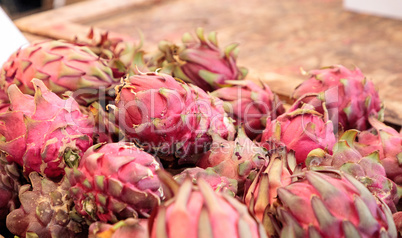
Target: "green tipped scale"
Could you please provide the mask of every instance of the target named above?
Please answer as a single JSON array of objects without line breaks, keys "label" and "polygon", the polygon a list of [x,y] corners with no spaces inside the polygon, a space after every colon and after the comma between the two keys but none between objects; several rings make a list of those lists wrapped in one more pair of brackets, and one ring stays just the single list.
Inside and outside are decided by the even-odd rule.
[{"label": "green tipped scale", "polygon": [[114,77],[112,69],[107,66],[107,61],[100,58],[90,50],[88,48],[60,41],[44,41],[40,42],[35,42],[25,48],[20,49],[9,58],[0,71],[0,80],[1,90],[7,92],[8,87],[13,84],[17,84],[19,89],[24,93],[34,95],[34,87],[31,81],[34,77],[43,81],[46,86],[55,93],[60,96],[64,94],[68,91],[77,92],[73,95],[80,104],[87,105],[101,98],[106,99],[111,98],[107,93],[109,89],[113,89],[115,85],[119,83],[120,79]]},{"label": "green tipped scale", "polygon": [[262,167],[268,163],[268,152],[250,139],[246,135],[244,128],[238,128],[237,136],[234,141],[222,139],[219,135],[213,135],[213,141],[210,150],[197,161],[197,166],[206,169],[209,167],[215,172],[220,175],[228,178],[237,180],[238,184],[238,191],[242,192],[246,181],[254,177]]},{"label": "green tipped scale", "polygon": [[338,141],[334,146],[332,155],[321,149],[313,149],[308,155],[306,161],[306,165],[308,169],[313,170],[325,168],[338,169],[353,176],[368,188],[369,191],[388,205],[390,209],[394,212],[396,211],[396,205],[400,199],[400,194],[398,194],[398,186],[391,180],[387,178],[385,169],[381,163],[378,150],[364,156],[358,151],[358,145],[356,141],[359,131],[355,130],[348,130],[342,134]]},{"label": "green tipped scale", "polygon": [[329,110],[329,117],[334,123],[335,128],[339,126],[339,131],[352,129],[365,130],[370,128],[368,117],[374,116],[383,121],[384,116],[384,107],[381,102],[377,91],[372,81],[368,80],[357,67],[353,71],[341,65],[335,65],[314,70],[304,74],[311,76],[310,78],[298,86],[291,97],[313,105],[319,109],[324,102]]},{"label": "green tipped scale", "polygon": [[158,177],[155,173],[159,166],[154,157],[139,149],[134,144],[121,142],[97,145],[93,146],[86,151],[77,168],[67,168],[66,173],[67,177],[71,184],[70,194],[75,203],[75,208],[78,213],[90,222],[99,221],[114,223],[121,219],[133,217],[148,217],[153,208],[158,205],[163,197]]},{"label": "green tipped scale", "polygon": [[150,70],[161,68],[161,72],[166,73],[190,83],[194,84],[206,91],[212,91],[219,88],[231,85],[230,81],[244,79],[248,72],[246,68],[237,66],[236,62],[238,54],[238,44],[234,43],[227,46],[223,49],[218,48],[217,32],[210,32],[206,38],[202,27],[195,30],[195,37],[188,33],[183,34],[182,39],[182,44],[178,45],[165,41],[159,42],[159,51],[149,59],[151,65]]},{"label": "green tipped scale", "polygon": [[397,233],[390,209],[383,203],[377,203],[373,195],[358,181],[351,176],[342,172],[334,170],[318,170],[316,171],[306,171],[297,175],[298,180],[284,187],[278,188],[278,200],[275,206],[275,216],[272,218],[273,222],[281,224],[282,229],[277,229],[275,233],[269,235],[277,235],[281,237],[292,237],[296,238],[309,237],[371,237],[382,237],[397,238]]},{"label": "green tipped scale", "polygon": [[92,137],[95,130],[93,119],[82,110],[74,98],[70,97],[65,100],[62,99],[52,92],[45,86],[44,82],[38,79],[33,79],[32,84],[35,89],[35,96],[23,94],[15,84],[10,86],[8,90],[11,105],[7,112],[0,113],[0,134],[4,137],[0,144],[0,150],[6,155],[6,159],[10,162],[15,162],[23,168],[23,174],[28,177],[30,172],[35,171],[44,176],[54,179],[60,179],[64,174],[64,167],[69,166],[75,166],[85,150],[92,145]]}]

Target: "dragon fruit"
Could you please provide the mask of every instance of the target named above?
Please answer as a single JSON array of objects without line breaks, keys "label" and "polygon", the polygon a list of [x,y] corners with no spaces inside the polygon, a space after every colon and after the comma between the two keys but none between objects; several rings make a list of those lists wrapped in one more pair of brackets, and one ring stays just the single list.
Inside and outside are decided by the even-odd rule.
[{"label": "dragon fruit", "polygon": [[107,223],[102,222],[98,222],[92,223],[89,229],[89,234],[88,238],[149,238],[147,226],[147,220],[141,219],[128,218],[118,222],[112,225]]},{"label": "dragon fruit", "polygon": [[136,70],[142,71],[146,71],[147,69],[143,58],[144,52],[141,48],[143,44],[142,34],[141,39],[137,44],[134,39],[123,37],[111,37],[108,32],[103,33],[95,32],[92,27],[86,38],[82,39],[76,38],[73,43],[80,46],[84,46],[90,49],[94,53],[101,58],[105,59],[110,67],[113,71],[114,77],[122,77],[128,74],[132,74]]},{"label": "dragon fruit", "polygon": [[222,138],[217,135],[213,135],[214,140],[210,150],[199,159],[196,165],[205,169],[209,167],[214,171],[220,175],[228,178],[238,180],[238,191],[242,192],[245,181],[249,178],[255,176],[259,169],[268,163],[268,156],[267,152],[264,148],[259,146],[248,138],[243,128],[239,128],[237,138],[233,141],[229,141]]},{"label": "dragon fruit", "polygon": [[202,153],[211,142],[210,132],[218,133],[221,137],[229,139],[234,137],[234,128],[233,124],[224,111],[221,100],[209,95],[196,86],[179,81],[168,75],[155,73],[148,73],[130,77],[117,90],[116,107],[110,106],[115,109],[120,126],[125,132],[127,139],[135,140],[145,148],[164,154],[174,154],[178,157],[182,158],[190,154]]},{"label": "dragon fruit", "polygon": [[295,151],[296,160],[297,164],[304,163],[308,154],[312,149],[320,148],[324,149],[330,153],[332,153],[332,148],[336,142],[336,138],[333,129],[332,121],[328,120],[328,114],[323,104],[324,111],[324,115],[314,110],[310,104],[305,104],[299,108],[299,105],[294,105],[284,114],[283,114],[272,121],[268,120],[266,129],[263,132],[261,141],[261,145],[270,150],[281,147],[286,147],[288,151],[292,150]]},{"label": "dragon fruit", "polygon": [[205,237],[229,237],[233,238],[242,237],[266,237],[265,231],[260,223],[248,212],[246,207],[234,198],[224,193],[215,193],[209,185],[202,178],[197,182],[198,186],[194,186],[188,178],[181,186],[176,196],[159,206],[150,221],[150,238],[169,237],[184,237],[188,238]]},{"label": "dragon fruit", "polygon": [[[293,150],[287,153],[285,149],[279,149],[271,153],[269,164],[263,167],[249,185],[247,185],[243,196],[244,202],[248,207],[252,214],[254,214],[268,229],[267,225],[269,221],[265,220],[264,213],[273,209],[273,205],[277,195],[277,188],[282,187],[289,185],[295,179],[291,176],[301,171],[301,167],[296,164],[296,161]],[[274,228],[270,227],[271,231]]]},{"label": "dragon fruit", "polygon": [[92,145],[92,137],[94,129],[93,119],[81,112],[79,106],[75,100],[71,97],[66,100],[63,100],[53,93],[49,91],[41,80],[33,79],[32,82],[35,89],[35,96],[23,94],[16,85],[11,85],[8,90],[11,105],[8,111],[0,114],[0,132],[2,139],[0,142],[0,150],[6,154],[6,159],[10,162],[14,162],[21,166],[25,175],[28,176],[30,172],[35,171],[50,178],[59,179],[64,173],[64,167],[67,165],[71,166],[75,164],[86,150]]},{"label": "dragon fruit", "polygon": [[228,115],[234,119],[237,125],[243,125],[248,136],[253,139],[263,132],[266,126],[267,117],[270,117],[272,121],[285,112],[285,110],[277,95],[272,92],[267,84],[262,83],[262,87],[249,80],[241,80],[237,81],[230,81],[233,86],[219,89],[210,94],[224,100],[224,108]]},{"label": "dragon fruit", "polygon": [[397,238],[397,233],[391,212],[385,204],[378,205],[374,196],[369,192],[365,186],[348,174],[334,170],[326,172],[307,171],[299,175],[299,180],[288,185],[277,189],[278,199],[276,211],[276,222],[280,224],[276,228],[283,227],[277,230],[281,237],[360,237],[364,238],[383,237]]},{"label": "dragon fruit", "polygon": [[206,39],[203,28],[196,28],[196,34],[198,39],[196,39],[189,33],[185,33],[182,38],[183,45],[178,46],[166,41],[159,42],[159,53],[150,60],[157,68],[162,68],[162,72],[167,73],[196,85],[206,91],[212,91],[215,89],[230,85],[229,80],[242,80],[247,74],[247,69],[236,66],[236,61],[238,53],[237,44],[232,44],[228,46],[222,51],[218,45],[216,32],[209,33]]},{"label": "dragon fruit", "polygon": [[372,128],[371,130],[361,132],[358,136],[358,143],[356,143],[356,149],[364,156],[368,155],[375,151],[378,151],[382,165],[384,166],[387,177],[394,181],[398,185],[402,186],[402,135],[398,133],[395,129],[386,125],[378,120],[374,117],[370,117],[369,121]]},{"label": "dragon fruit", "polygon": [[111,143],[94,145],[86,151],[79,164],[78,168],[66,168],[66,174],[71,184],[70,193],[75,203],[75,207],[78,213],[89,221],[99,221],[116,223],[119,220],[131,217],[147,217],[154,207],[158,205],[163,197],[160,182],[155,172],[160,167],[154,157],[141,150],[131,143]]},{"label": "dragon fruit", "polygon": [[370,192],[374,194],[389,206],[392,212],[396,212],[396,204],[398,203],[400,196],[398,193],[396,184],[387,178],[384,167],[380,163],[379,155],[377,151],[363,157],[358,151],[355,146],[357,142],[355,142],[358,131],[356,130],[348,130],[340,137],[338,142],[335,145],[333,149],[333,155],[330,155],[321,149],[317,149],[313,150],[309,153],[306,162],[307,169],[324,168],[332,168],[340,170],[351,175],[362,183],[368,188]]},{"label": "dragon fruit", "polygon": [[306,81],[299,85],[295,90],[292,97],[297,99],[307,94],[318,93],[320,98],[324,100],[327,107],[331,113],[330,118],[335,124],[340,124],[346,130],[350,129],[365,130],[369,128],[368,117],[374,115],[383,121],[383,108],[378,93],[373,85],[372,81],[367,80],[359,69],[350,70],[341,65],[336,65],[317,70],[313,70],[308,73],[311,77]]},{"label": "dragon fruit", "polygon": [[216,173],[212,168],[208,168],[204,169],[197,167],[192,168],[188,168],[179,174],[173,177],[179,184],[185,183],[184,182],[187,178],[191,178],[195,185],[199,179],[202,179],[208,183],[215,192],[221,192],[226,193],[234,197],[237,192],[237,180],[227,178]]},{"label": "dragon fruit", "polygon": [[25,48],[19,50],[13,54],[3,66],[0,72],[0,87],[5,93],[11,84],[17,84],[19,89],[24,93],[34,95],[34,86],[31,82],[32,78],[37,78],[43,81],[48,88],[58,95],[62,95],[67,91],[71,91],[75,92],[73,95],[80,104],[88,104],[95,100],[104,99],[110,89],[120,82],[120,79],[113,77],[112,69],[107,66],[107,62],[97,56],[87,48],[64,42],[58,41],[45,41],[33,43]]},{"label": "dragon fruit", "polygon": [[[5,231],[6,227],[6,217],[8,213],[19,207],[20,203],[18,197],[18,192],[21,185],[21,181],[20,170],[16,164],[17,163],[10,163],[5,159],[4,155],[0,155],[0,231],[1,231]],[[0,232],[1,235],[4,232]]]},{"label": "dragon fruit", "polygon": [[70,183],[64,178],[58,184],[46,178],[41,177],[38,173],[33,172],[28,176],[32,185],[28,184],[22,186],[19,192],[19,196],[21,203],[21,207],[12,211],[7,217],[7,228],[15,235],[22,237],[39,237],[43,238],[58,237],[86,237],[86,225],[80,217],[70,216],[71,212],[70,210],[73,205],[71,198],[67,195]]}]

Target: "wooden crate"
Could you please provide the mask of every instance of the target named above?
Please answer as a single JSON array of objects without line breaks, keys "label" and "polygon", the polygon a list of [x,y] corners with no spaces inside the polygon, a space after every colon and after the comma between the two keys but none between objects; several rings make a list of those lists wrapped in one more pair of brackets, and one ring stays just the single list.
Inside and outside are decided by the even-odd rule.
[{"label": "wooden crate", "polygon": [[334,64],[342,64],[350,68],[358,66],[366,76],[376,84],[386,107],[386,121],[391,124],[402,126],[402,21],[349,12],[342,9],[342,0],[294,0],[278,1],[250,0],[246,1],[238,0],[122,0],[118,1],[102,0],[89,0],[27,17],[14,21],[23,32],[42,37],[71,40],[77,35],[81,38],[86,35],[91,27],[110,32],[112,36],[124,37],[128,40],[139,41],[138,29],[144,33],[146,42],[144,46],[146,50],[155,50],[158,41],[165,40],[179,42],[183,33],[194,32],[195,27],[202,26],[208,31],[217,31],[221,46],[237,41],[240,45],[239,64],[248,67],[250,71],[249,78],[266,81],[274,91],[286,99],[290,96],[295,87],[307,77],[300,75],[300,68],[308,70]]}]

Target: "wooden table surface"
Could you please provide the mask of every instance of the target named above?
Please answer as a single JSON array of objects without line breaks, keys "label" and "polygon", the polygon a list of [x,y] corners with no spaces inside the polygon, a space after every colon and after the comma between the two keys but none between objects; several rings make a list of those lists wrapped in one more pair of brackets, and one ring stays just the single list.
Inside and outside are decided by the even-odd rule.
[{"label": "wooden table surface", "polygon": [[196,27],[201,26],[207,31],[217,31],[221,47],[235,41],[240,44],[239,64],[250,69],[249,79],[260,79],[266,81],[276,93],[286,97],[290,95],[295,87],[306,78],[300,74],[300,69],[309,70],[334,64],[341,64],[351,68],[358,66],[367,77],[374,82],[386,107],[386,122],[402,126],[402,21],[349,12],[343,9],[341,0],[288,0],[284,1],[264,0],[163,0],[159,1],[135,0],[123,0],[113,3],[107,0],[90,0],[24,18],[14,21],[22,31],[38,36],[60,39],[72,39],[77,35],[84,36],[92,26],[125,36],[129,39],[138,40],[138,29],[145,35],[145,50],[155,50],[157,42],[164,40],[179,42],[183,33],[194,32]]}]

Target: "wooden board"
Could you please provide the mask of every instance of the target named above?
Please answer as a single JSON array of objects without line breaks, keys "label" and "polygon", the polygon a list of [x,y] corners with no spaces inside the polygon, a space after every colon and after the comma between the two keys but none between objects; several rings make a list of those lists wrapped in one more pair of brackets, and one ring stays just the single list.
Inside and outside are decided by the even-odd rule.
[{"label": "wooden board", "polygon": [[26,32],[23,32],[24,37],[30,42],[37,41],[45,40],[49,38],[43,36],[31,34]]},{"label": "wooden board", "polygon": [[402,126],[402,21],[348,12],[343,9],[341,0],[289,0],[283,1],[265,0],[220,0],[166,0],[162,1],[132,0],[111,1],[107,0],[89,0],[84,2],[23,18],[14,22],[23,31],[51,38],[72,40],[76,35],[86,35],[91,26],[111,32],[116,36],[123,36],[130,40],[138,41],[138,29],[144,33],[146,42],[144,46],[148,51],[155,50],[158,41],[165,40],[179,42],[183,33],[194,32],[195,27],[202,26],[208,31],[217,31],[221,46],[237,41],[240,45],[239,64],[250,68],[249,79],[260,79],[268,82],[272,89],[284,98],[288,98],[296,86],[307,78],[300,74],[300,68],[308,70],[334,64],[342,64],[351,68],[357,65],[366,76],[374,82],[386,107],[386,122]]}]

